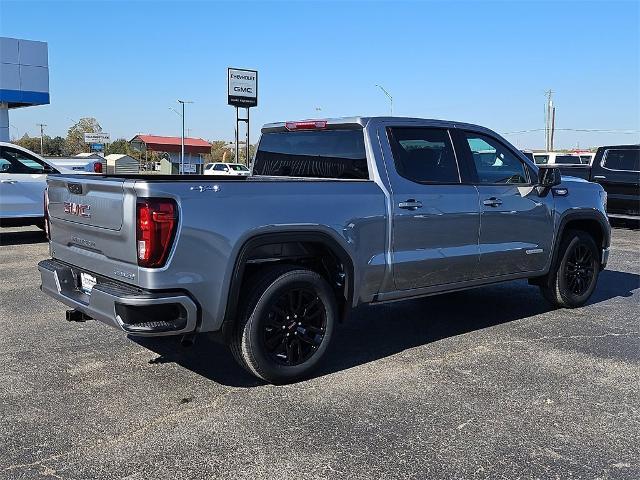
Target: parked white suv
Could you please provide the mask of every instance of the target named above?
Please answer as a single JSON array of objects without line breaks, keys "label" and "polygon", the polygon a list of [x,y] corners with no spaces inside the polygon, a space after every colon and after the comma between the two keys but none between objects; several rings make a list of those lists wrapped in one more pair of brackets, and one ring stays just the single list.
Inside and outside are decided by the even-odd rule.
[{"label": "parked white suv", "polygon": [[52,173],[62,173],[69,174],[78,173],[66,168],[55,165],[31,151],[14,144],[0,141],[0,226],[43,225],[43,200],[47,174]]},{"label": "parked white suv", "polygon": [[576,164],[579,165],[585,163],[580,155],[573,153],[551,152],[533,152],[534,160],[536,164],[545,164],[554,165],[559,164],[572,165]]},{"label": "parked white suv", "polygon": [[245,165],[236,163],[207,163],[204,169],[204,175],[224,175],[245,176],[249,176],[251,172]]}]

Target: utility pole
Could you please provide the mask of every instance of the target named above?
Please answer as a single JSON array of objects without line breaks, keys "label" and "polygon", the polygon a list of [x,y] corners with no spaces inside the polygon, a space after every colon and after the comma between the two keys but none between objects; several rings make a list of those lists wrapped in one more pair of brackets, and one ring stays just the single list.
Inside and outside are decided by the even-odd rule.
[{"label": "utility pole", "polygon": [[550,89],[544,93],[547,99],[545,107],[545,147],[546,151],[553,151],[553,133],[554,126],[555,108],[553,102],[552,96],[554,92]]},{"label": "utility pole", "polygon": [[46,124],[38,123],[40,124],[35,124],[40,127],[40,154],[43,155],[43,145],[44,127],[46,127],[48,125]]},{"label": "utility pole", "polygon": [[194,101],[181,100],[179,99],[176,101],[182,105],[182,124],[181,147],[180,171],[180,174],[184,174],[184,159],[185,149],[184,145],[185,133],[185,104],[192,104]]},{"label": "utility pole", "polygon": [[375,85],[380,88],[387,97],[389,98],[390,102],[390,111],[392,117],[393,115],[393,98],[386,89],[382,86],[378,84]]}]

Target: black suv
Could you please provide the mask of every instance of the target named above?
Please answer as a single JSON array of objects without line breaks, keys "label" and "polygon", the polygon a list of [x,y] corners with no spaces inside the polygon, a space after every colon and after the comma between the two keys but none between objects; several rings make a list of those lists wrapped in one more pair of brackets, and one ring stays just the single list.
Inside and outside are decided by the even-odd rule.
[{"label": "black suv", "polygon": [[619,145],[615,146],[603,146],[598,148],[590,172],[590,180],[601,184],[608,195],[607,213],[609,217],[633,220],[640,220],[640,145]]}]

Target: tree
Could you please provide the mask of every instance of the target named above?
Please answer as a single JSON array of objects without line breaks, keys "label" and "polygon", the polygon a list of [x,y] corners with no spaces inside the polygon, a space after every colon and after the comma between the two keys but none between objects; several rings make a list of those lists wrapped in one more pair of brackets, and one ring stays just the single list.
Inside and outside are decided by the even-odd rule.
[{"label": "tree", "polygon": [[27,149],[37,153],[41,152],[40,151],[40,137],[30,137],[26,132],[21,139],[14,143],[20,146]]},{"label": "tree", "polygon": [[230,151],[227,147],[227,142],[223,141],[211,141],[211,153],[210,157],[212,162],[219,162],[226,161],[231,158],[230,155]]},{"label": "tree", "polygon": [[96,119],[91,117],[82,117],[76,124],[69,128],[65,143],[65,155],[75,155],[87,150],[87,146],[84,140],[84,133],[97,133],[102,132],[102,128]]},{"label": "tree", "polygon": [[108,145],[106,149],[105,154],[124,154],[131,155],[131,149],[127,140],[123,138],[121,138],[114,141]]},{"label": "tree", "polygon": [[62,136],[57,136],[53,138],[46,136],[44,138],[44,154],[50,156],[62,156],[64,153],[65,144],[65,140]]}]

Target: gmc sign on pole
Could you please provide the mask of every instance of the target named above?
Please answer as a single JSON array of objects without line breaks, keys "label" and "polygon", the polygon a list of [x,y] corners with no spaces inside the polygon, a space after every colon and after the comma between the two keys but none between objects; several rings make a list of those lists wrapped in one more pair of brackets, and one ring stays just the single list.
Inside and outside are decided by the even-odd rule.
[{"label": "gmc sign on pole", "polygon": [[251,70],[228,68],[228,104],[233,106],[247,108],[253,107],[257,106],[257,71]]}]

